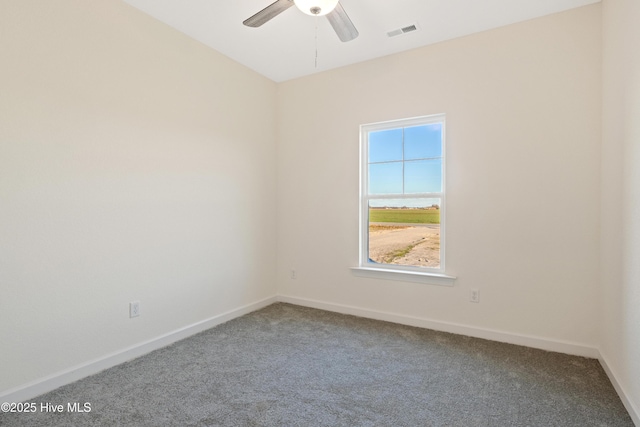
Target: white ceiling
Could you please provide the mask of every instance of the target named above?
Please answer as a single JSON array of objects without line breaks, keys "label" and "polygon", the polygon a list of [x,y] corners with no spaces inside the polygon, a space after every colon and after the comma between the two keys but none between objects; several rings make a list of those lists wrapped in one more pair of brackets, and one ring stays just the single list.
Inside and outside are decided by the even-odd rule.
[{"label": "white ceiling", "polygon": [[[276,82],[280,82],[315,73],[498,27],[598,2],[601,0],[346,0],[340,1],[360,34],[358,38],[346,43],[340,42],[326,18],[307,16],[293,6],[259,28],[246,27],[241,22],[270,4],[275,0],[123,0],[126,2]],[[387,36],[387,32],[416,23],[420,30],[391,38]]]}]

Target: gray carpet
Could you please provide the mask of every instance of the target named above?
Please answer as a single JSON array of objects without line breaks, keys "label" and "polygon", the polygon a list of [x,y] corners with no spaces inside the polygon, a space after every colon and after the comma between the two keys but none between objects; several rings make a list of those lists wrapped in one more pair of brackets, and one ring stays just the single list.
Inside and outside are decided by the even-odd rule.
[{"label": "gray carpet", "polygon": [[69,402],[91,403],[90,413],[70,413],[0,414],[0,425],[7,426],[462,426],[634,426],[599,363],[595,360],[544,351],[278,303],[31,400],[65,405]]}]

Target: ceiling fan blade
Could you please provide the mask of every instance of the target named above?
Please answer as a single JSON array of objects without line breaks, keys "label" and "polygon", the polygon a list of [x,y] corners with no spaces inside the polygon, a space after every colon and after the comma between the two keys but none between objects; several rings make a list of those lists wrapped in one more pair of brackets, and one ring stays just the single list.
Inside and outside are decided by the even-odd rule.
[{"label": "ceiling fan blade", "polygon": [[326,16],[338,36],[342,42],[348,42],[358,37],[359,33],[339,2],[334,10],[328,14]]},{"label": "ceiling fan blade", "polygon": [[283,12],[289,8],[294,5],[293,0],[278,0],[268,6],[249,18],[242,22],[245,26],[254,27],[259,27],[273,18]]}]

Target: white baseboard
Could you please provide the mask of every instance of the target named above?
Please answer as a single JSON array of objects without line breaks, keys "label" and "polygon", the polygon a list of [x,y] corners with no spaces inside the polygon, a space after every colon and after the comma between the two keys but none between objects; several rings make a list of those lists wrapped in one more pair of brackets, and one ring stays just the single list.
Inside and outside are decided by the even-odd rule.
[{"label": "white baseboard", "polygon": [[640,427],[640,411],[628,397],[628,395],[618,380],[618,376],[615,371],[608,362],[606,356],[600,351],[599,359],[600,363],[615,389],[633,421],[636,427]]},{"label": "white baseboard", "polygon": [[597,359],[600,355],[597,348],[577,343],[570,342],[512,333],[441,321],[367,309],[358,307],[325,302],[303,298],[280,295],[276,298],[282,302],[362,317],[429,329],[479,338],[562,353]]},{"label": "white baseboard", "polygon": [[233,319],[260,309],[277,302],[277,297],[273,296],[238,308],[187,326],[152,339],[71,368],[45,377],[19,387],[0,393],[0,402],[23,402],[67,384],[138,357],[171,344],[175,342]]}]

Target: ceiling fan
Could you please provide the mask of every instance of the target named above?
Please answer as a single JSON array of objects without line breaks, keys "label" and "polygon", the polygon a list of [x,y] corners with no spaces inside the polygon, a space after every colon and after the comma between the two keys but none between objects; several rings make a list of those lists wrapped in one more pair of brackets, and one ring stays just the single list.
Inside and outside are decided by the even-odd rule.
[{"label": "ceiling fan", "polygon": [[359,33],[346,13],[339,0],[278,0],[242,22],[245,26],[254,27],[259,27],[294,5],[303,12],[309,15],[316,16],[326,16],[331,25],[341,41],[346,42],[350,41],[358,37]]}]

